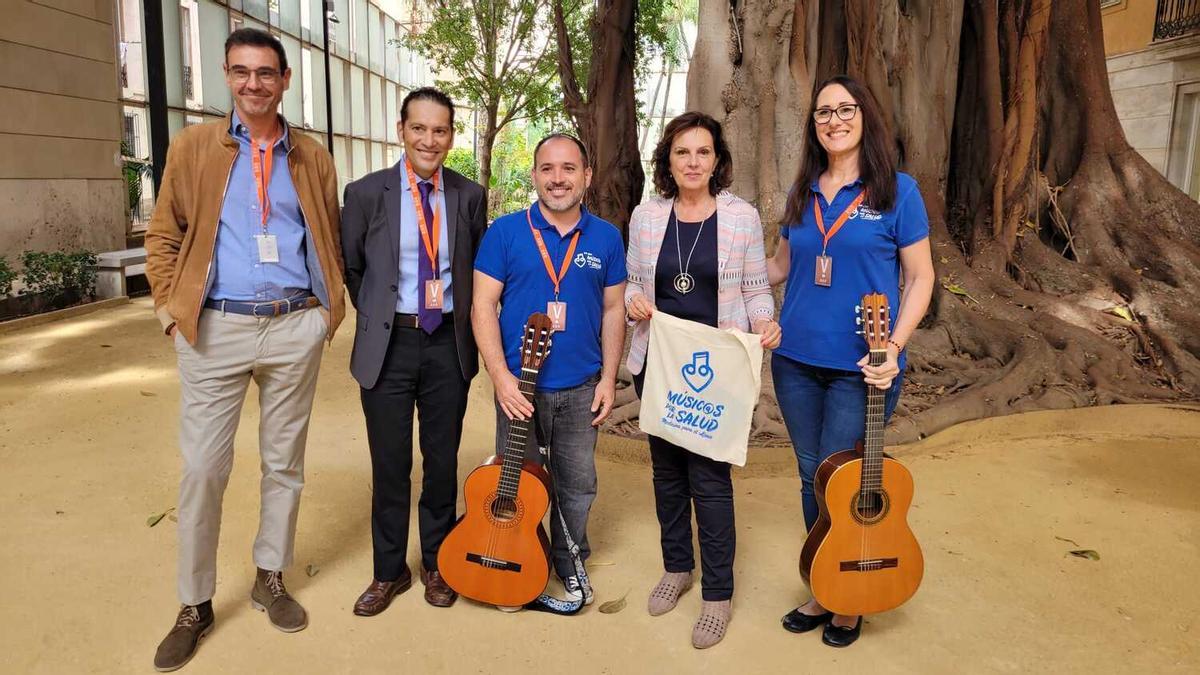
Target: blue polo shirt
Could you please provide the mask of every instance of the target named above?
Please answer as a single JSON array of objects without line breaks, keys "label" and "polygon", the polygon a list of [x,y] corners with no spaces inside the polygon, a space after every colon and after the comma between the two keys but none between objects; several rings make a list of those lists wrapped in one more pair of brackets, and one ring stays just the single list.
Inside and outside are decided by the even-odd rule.
[{"label": "blue polo shirt", "polygon": [[[536,202],[529,211],[533,224],[540,232],[557,274],[575,231],[581,232],[572,263],[561,283],[559,301],[567,303],[566,330],[554,333],[551,351],[540,372],[537,390],[554,391],[577,387],[599,371],[602,365],[601,334],[604,290],[625,281],[626,271],[623,240],[617,227],[583,209],[579,223],[564,236],[543,217]],[[519,376],[521,338],[529,314],[547,311],[547,303],[554,301],[554,285],[547,272],[528,223],[525,210],[498,217],[484,234],[473,268],[504,284],[499,321],[507,365],[514,376]]]},{"label": "blue polo shirt", "polygon": [[[880,212],[870,207],[868,198],[828,243],[827,253],[832,259],[832,284],[828,288],[814,284],[817,255],[821,254],[823,237],[817,227],[811,201],[803,207],[801,222],[783,225],[781,236],[789,240],[790,270],[780,318],[783,337],[776,353],[809,365],[858,372],[857,363],[868,351],[864,338],[858,334],[856,307],[866,293],[881,292],[887,296],[893,326],[899,311],[900,249],[929,237],[928,216],[916,182],[911,176],[898,172],[896,202],[891,210]],[[812,185],[827,230],[863,189],[862,181],[856,181],[839,189],[831,204],[826,201],[815,180]],[[899,364],[903,371],[905,358],[902,352]]]}]

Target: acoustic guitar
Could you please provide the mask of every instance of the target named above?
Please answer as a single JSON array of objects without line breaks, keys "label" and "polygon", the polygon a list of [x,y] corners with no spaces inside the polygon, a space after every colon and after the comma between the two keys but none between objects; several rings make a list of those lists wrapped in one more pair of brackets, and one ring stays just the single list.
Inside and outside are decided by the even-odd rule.
[{"label": "acoustic guitar", "polygon": [[[903,465],[883,452],[884,416],[884,390],[869,385],[864,439],[853,448],[835,453],[820,464],[813,483],[821,515],[803,545],[799,571],[816,599],[826,609],[842,615],[863,615],[887,611],[904,603],[916,592],[923,575],[923,554],[906,520],[914,489],[912,475]],[[884,364],[889,336],[889,312],[886,295],[875,293],[862,297],[858,320],[869,348],[869,364]]]},{"label": "acoustic guitar", "polygon": [[[543,467],[524,459],[524,450],[533,420],[514,420],[510,422],[502,455],[491,457],[469,474],[464,485],[465,513],[444,540],[438,554],[439,571],[448,585],[462,596],[481,602],[517,608],[536,599],[546,586],[549,575],[549,542],[541,523],[550,503],[550,479]],[[552,321],[546,314],[534,313],[527,320],[522,339],[520,391],[532,402],[539,371],[550,350]]]}]

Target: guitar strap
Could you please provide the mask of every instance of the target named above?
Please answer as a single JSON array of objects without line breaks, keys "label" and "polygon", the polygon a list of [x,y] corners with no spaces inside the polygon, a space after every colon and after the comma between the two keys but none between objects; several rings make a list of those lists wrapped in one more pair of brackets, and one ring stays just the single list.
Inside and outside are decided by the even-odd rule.
[{"label": "guitar strap", "polygon": [[582,610],[591,587],[578,546],[571,536],[560,507],[556,489],[549,445],[543,442],[540,424],[534,424],[539,450],[545,459],[545,466],[551,478],[551,498],[554,512],[558,514],[558,523],[571,556],[576,575],[580,583],[581,599],[572,601],[559,599],[544,593],[526,605],[526,609],[561,615],[574,615]]}]

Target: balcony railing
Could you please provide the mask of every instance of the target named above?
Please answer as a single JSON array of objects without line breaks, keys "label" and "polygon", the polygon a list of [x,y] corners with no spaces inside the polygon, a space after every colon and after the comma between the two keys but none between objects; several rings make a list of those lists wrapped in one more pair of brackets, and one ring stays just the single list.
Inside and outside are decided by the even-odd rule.
[{"label": "balcony railing", "polygon": [[1154,40],[1163,40],[1177,37],[1200,31],[1200,0],[1158,0],[1157,4],[1154,34]]},{"label": "balcony railing", "polygon": [[183,66],[182,71],[183,88],[185,97],[187,99],[193,99],[192,68],[189,66]]}]

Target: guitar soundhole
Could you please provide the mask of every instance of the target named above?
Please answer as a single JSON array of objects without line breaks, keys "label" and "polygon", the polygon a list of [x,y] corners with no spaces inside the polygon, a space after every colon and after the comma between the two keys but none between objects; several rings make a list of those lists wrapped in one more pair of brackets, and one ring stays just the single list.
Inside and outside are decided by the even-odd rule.
[{"label": "guitar soundhole", "polygon": [[494,494],[489,498],[488,511],[494,524],[502,526],[511,526],[520,520],[524,509],[522,503],[516,499]]},{"label": "guitar soundhole", "polygon": [[855,519],[862,524],[872,524],[882,520],[889,510],[890,502],[887,493],[881,490],[873,490],[865,492],[859,491],[855,496],[853,502],[853,510]]}]

